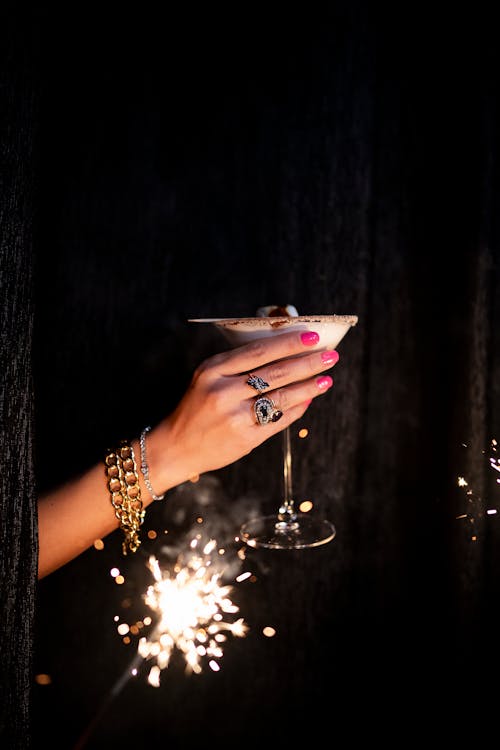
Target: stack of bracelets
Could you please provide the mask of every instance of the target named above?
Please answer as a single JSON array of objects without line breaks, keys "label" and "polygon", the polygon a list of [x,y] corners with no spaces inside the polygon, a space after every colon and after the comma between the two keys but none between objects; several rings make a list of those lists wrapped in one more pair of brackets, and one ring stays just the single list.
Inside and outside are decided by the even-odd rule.
[{"label": "stack of bracelets", "polygon": [[[122,544],[123,554],[135,553],[140,545],[139,531],[145,517],[137,468],[133,447],[129,441],[123,439],[117,449],[109,451],[105,458],[105,471],[111,500],[115,513],[125,537]],[[154,493],[149,477],[149,471],[146,456],[145,436],[150,431],[151,427],[146,427],[141,434],[140,438],[141,458],[141,469],[146,486],[155,501],[163,500],[164,495],[158,496]]]}]

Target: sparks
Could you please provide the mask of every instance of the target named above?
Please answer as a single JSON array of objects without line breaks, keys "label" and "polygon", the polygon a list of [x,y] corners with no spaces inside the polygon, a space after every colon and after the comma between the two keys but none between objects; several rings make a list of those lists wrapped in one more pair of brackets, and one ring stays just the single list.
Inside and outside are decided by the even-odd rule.
[{"label": "sparks", "polygon": [[[470,505],[470,512],[457,515],[455,519],[468,519],[471,524],[475,524],[476,520],[479,522],[484,515],[491,516],[497,514],[497,509],[485,506],[488,501],[484,498],[478,495],[476,491],[472,489],[465,477],[458,476],[457,481],[457,485],[463,489]],[[495,471],[500,472],[500,460],[497,456],[497,442],[494,438],[490,443],[490,448],[492,455],[489,456],[489,465]],[[477,541],[478,537],[476,532],[469,538],[473,541]],[[495,481],[500,484],[500,478]],[[462,446],[468,448],[467,443]],[[486,454],[485,449],[481,453]]]},{"label": "sparks", "polygon": [[216,542],[212,540],[205,545],[201,553],[196,554],[197,540],[193,540],[190,545],[190,557],[185,565],[178,560],[172,572],[162,570],[156,557],[150,556],[148,566],[155,580],[148,588],[144,597],[145,603],[159,618],[151,634],[140,638],[137,652],[146,660],[154,660],[147,681],[156,688],[160,683],[160,672],[168,666],[174,650],[179,650],[184,656],[187,672],[201,673],[202,669],[201,662],[205,659],[212,670],[216,671],[220,668],[218,662],[223,655],[222,645],[227,639],[226,632],[236,637],[245,637],[248,627],[242,618],[230,622],[228,616],[235,615],[239,610],[230,598],[232,587],[228,585],[221,585],[222,572],[214,568],[210,555],[216,548]]}]

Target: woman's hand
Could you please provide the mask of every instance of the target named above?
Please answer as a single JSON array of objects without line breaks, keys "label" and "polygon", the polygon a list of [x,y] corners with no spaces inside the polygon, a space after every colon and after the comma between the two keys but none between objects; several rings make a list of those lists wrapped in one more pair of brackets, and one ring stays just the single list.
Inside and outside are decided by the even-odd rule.
[{"label": "woman's hand", "polygon": [[[177,407],[148,437],[151,481],[157,494],[194,476],[226,466],[242,457],[266,440],[303,416],[312,399],[328,390],[333,383],[332,378],[321,374],[333,366],[339,359],[336,351],[311,351],[319,342],[318,334],[307,331],[281,334],[260,339],[214,356],[204,361],[195,372],[189,388]],[[247,382],[250,374],[261,378],[269,385],[263,389],[263,394],[274,402],[277,411],[283,413],[279,420],[262,425],[258,423],[253,406],[260,393]]]}]

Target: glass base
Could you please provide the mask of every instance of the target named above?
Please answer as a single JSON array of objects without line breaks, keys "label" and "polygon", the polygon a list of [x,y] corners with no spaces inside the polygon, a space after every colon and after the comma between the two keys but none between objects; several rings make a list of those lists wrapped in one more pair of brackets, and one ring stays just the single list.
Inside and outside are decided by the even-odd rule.
[{"label": "glass base", "polygon": [[284,524],[277,515],[255,518],[243,524],[240,530],[240,539],[250,547],[261,547],[273,549],[300,549],[319,546],[329,542],[336,536],[336,529],[330,521],[317,519],[306,514],[297,513],[294,522]]}]

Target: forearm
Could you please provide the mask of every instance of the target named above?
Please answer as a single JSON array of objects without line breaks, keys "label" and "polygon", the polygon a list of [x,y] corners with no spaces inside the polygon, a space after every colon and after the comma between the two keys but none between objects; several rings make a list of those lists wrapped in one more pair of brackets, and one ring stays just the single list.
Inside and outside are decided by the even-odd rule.
[{"label": "forearm", "polygon": [[[95,540],[104,537],[118,528],[119,524],[110,498],[104,461],[83,474],[41,497],[38,506],[39,550],[38,578],[42,578],[71,560],[93,545]],[[189,478],[181,457],[174,454],[176,449],[165,450],[165,445],[168,440],[168,426],[163,424],[147,435],[147,459],[151,483],[156,494],[160,494]],[[142,503],[145,508],[153,502],[140,469],[141,457],[139,440],[132,441],[137,468]]]}]

